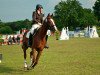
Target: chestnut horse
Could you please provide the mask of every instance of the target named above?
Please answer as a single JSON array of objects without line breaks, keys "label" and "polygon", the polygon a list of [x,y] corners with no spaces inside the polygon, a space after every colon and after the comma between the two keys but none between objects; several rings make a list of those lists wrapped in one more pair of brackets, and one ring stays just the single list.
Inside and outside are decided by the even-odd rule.
[{"label": "chestnut horse", "polygon": [[[32,46],[30,48],[33,50],[30,52],[31,64],[29,67],[32,68],[34,68],[36,64],[37,64],[43,50],[46,44],[46,38],[45,40],[47,31],[49,29],[54,32],[54,31],[58,29],[56,27],[54,21],[55,20],[53,20],[51,15],[49,13],[48,15],[45,19],[42,26],[33,37],[32,42]],[[22,47],[24,54],[24,67],[28,68],[27,67],[26,56],[26,51],[28,48],[28,38],[26,38],[27,31],[23,36],[23,43]]]}]

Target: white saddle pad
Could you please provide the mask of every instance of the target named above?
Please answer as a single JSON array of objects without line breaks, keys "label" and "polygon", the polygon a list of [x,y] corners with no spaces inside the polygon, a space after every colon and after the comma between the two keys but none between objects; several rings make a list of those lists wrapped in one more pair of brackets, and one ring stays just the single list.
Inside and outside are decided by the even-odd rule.
[{"label": "white saddle pad", "polygon": [[29,38],[30,32],[30,31],[26,34],[26,38]]}]

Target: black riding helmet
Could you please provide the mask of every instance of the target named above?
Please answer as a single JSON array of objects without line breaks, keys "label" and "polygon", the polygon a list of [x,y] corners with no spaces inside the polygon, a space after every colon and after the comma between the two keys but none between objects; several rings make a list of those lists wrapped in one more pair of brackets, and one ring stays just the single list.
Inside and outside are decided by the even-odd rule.
[{"label": "black riding helmet", "polygon": [[37,9],[42,8],[43,9],[42,5],[38,4],[36,6],[36,10],[39,10]]}]

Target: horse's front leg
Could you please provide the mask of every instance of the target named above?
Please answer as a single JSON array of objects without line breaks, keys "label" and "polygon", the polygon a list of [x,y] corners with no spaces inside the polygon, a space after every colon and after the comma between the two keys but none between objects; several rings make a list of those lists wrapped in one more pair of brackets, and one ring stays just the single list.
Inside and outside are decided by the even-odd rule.
[{"label": "horse's front leg", "polygon": [[30,65],[29,65],[31,68],[33,57],[33,51],[31,51],[30,54]]},{"label": "horse's front leg", "polygon": [[27,68],[27,64],[26,57],[26,49],[23,49],[24,55],[24,68]]},{"label": "horse's front leg", "polygon": [[34,49],[30,52],[31,62],[31,66],[29,67],[33,68],[32,67],[36,61],[36,57],[37,53],[35,49]]},{"label": "horse's front leg", "polygon": [[33,66],[32,65],[33,68],[37,65],[42,52],[42,50],[39,50],[37,54],[36,60]]}]

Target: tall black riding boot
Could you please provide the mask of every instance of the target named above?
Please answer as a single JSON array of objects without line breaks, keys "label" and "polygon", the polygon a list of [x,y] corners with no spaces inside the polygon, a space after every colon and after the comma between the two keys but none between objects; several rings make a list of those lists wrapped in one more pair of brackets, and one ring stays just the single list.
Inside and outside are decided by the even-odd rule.
[{"label": "tall black riding boot", "polygon": [[28,46],[31,46],[32,44],[32,34],[30,33],[29,37]]},{"label": "tall black riding boot", "polygon": [[47,34],[45,40],[46,38],[46,44],[44,48],[47,48],[48,50],[49,47],[47,43],[48,37],[48,36]]}]

